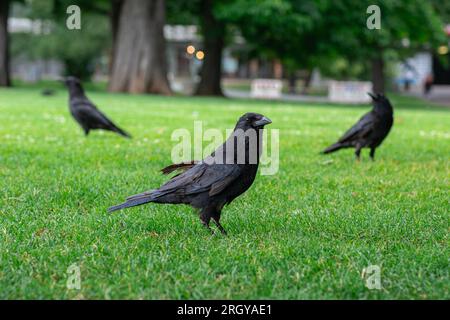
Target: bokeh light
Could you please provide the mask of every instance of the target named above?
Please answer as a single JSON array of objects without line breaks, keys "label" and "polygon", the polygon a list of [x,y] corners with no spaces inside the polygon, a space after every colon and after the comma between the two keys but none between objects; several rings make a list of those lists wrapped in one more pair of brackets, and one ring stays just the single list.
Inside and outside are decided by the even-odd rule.
[{"label": "bokeh light", "polygon": [[203,51],[199,50],[198,52],[197,50],[196,57],[197,59],[202,60],[203,60],[205,55]]},{"label": "bokeh light", "polygon": [[449,52],[449,48],[447,46],[443,45],[444,46],[440,46],[438,49],[438,53],[441,55],[444,55],[448,53]]},{"label": "bokeh light", "polygon": [[196,50],[194,46],[193,45],[189,45],[188,47],[187,45],[186,52],[189,54],[193,54],[195,51]]}]

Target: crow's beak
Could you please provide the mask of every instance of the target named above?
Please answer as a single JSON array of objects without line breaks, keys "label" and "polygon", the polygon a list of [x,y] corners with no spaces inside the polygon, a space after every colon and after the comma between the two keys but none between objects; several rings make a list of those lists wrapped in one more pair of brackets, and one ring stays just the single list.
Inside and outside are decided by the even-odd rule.
[{"label": "crow's beak", "polygon": [[376,96],[369,92],[367,93],[373,100],[377,100],[377,97]]},{"label": "crow's beak", "polygon": [[254,122],[254,126],[259,127],[259,126],[263,126],[269,124],[273,123],[272,122],[269,118],[265,117],[263,117],[263,118]]}]

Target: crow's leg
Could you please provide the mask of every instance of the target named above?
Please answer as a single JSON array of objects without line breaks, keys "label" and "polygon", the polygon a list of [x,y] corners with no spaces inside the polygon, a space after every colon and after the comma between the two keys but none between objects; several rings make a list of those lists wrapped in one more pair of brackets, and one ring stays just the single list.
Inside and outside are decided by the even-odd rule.
[{"label": "crow's leg", "polygon": [[226,231],[220,223],[220,214],[216,215],[215,215],[212,217],[214,222],[223,235],[227,235],[227,232]]},{"label": "crow's leg", "polygon": [[374,147],[370,149],[370,157],[372,161],[374,161],[375,149]]},{"label": "crow's leg", "polygon": [[214,234],[214,232],[209,225],[209,223],[211,219],[211,213],[206,210],[202,210],[201,215],[200,213],[200,217],[202,224],[212,233],[210,234]]},{"label": "crow's leg", "polygon": [[223,227],[220,223],[221,211],[222,208],[216,207],[212,212],[211,216],[213,220],[217,227],[223,235],[227,235],[227,233]]},{"label": "crow's leg", "polygon": [[361,161],[360,160],[361,147],[359,146],[360,145],[356,146],[355,154],[356,158],[357,161]]},{"label": "crow's leg", "polygon": [[88,136],[90,129],[88,128],[83,128],[86,138]]},{"label": "crow's leg", "polygon": [[213,219],[216,225],[221,232],[222,234],[226,236],[227,234],[226,230],[223,227],[218,220]]}]

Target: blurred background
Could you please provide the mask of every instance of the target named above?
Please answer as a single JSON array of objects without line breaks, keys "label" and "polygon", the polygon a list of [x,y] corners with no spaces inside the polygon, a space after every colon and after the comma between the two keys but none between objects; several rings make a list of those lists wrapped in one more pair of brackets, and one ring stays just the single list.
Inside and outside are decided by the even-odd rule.
[{"label": "blurred background", "polygon": [[[74,75],[98,88],[114,92],[197,95],[288,99],[297,100],[343,100],[348,102],[366,99],[363,91],[372,90],[376,92],[393,91],[422,96],[450,104],[450,59],[449,48],[450,26],[450,2],[437,0],[381,1],[327,0],[176,0],[92,0],[0,0],[0,86],[41,84],[52,87],[51,81],[63,75]],[[368,29],[368,21],[374,12],[368,12],[368,7],[373,4],[380,8],[380,29]],[[75,3],[79,8],[80,28],[68,29],[69,21],[78,12],[66,10]]]},{"label": "blurred background", "polygon": [[[448,245],[449,226],[450,82],[450,0],[0,0],[0,299],[450,299]],[[224,227],[231,232],[229,238],[212,237],[189,209],[176,206],[155,205],[108,215],[107,208],[134,194],[162,185],[168,179],[158,171],[171,163],[181,145],[188,161],[202,158],[218,140],[210,133],[233,128],[238,117],[248,112],[259,112],[274,120],[268,131],[263,167],[280,169],[274,175],[258,175],[251,189],[223,211]],[[387,92],[395,110],[394,126],[372,164],[365,149],[358,165],[351,149],[329,156],[318,155],[369,110],[367,91]],[[85,136],[71,115],[88,104],[75,93],[69,111],[67,90],[59,80],[68,74],[80,77],[89,97],[111,120],[134,137],[130,140],[102,130]],[[381,291],[366,286],[375,274],[366,270],[372,267],[381,268]],[[71,286],[73,271],[79,269],[81,289]]]}]

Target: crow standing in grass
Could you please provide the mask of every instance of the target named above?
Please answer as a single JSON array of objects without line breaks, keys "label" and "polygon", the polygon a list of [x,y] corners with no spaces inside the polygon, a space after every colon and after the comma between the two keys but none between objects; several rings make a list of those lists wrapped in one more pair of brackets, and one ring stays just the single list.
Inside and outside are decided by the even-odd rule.
[{"label": "crow standing in grass", "polygon": [[117,126],[101,112],[96,107],[86,96],[80,80],[75,77],[69,76],[63,80],[69,91],[69,103],[70,111],[72,115],[82,128],[87,136],[90,130],[101,129],[115,132],[127,138],[131,138],[131,136],[123,130]]},{"label": "crow standing in grass", "polygon": [[209,156],[199,162],[176,164],[164,168],[162,172],[166,174],[177,170],[182,171],[158,189],[149,191],[129,197],[125,203],[109,208],[110,212],[151,202],[171,204],[187,204],[199,210],[201,222],[212,232],[209,225],[211,218],[222,233],[227,234],[220,223],[220,217],[222,208],[244,192],[252,185],[258,169],[259,159],[262,149],[262,129],[272,121],[260,114],[247,113],[239,119],[233,132],[228,139]]},{"label": "crow standing in grass", "polygon": [[393,108],[389,101],[384,95],[380,94],[373,95],[369,93],[369,94],[373,101],[373,109],[367,113],[352,127],[334,144],[330,146],[323,151],[324,154],[331,153],[343,148],[355,148],[355,153],[357,160],[359,160],[361,149],[365,147],[370,148],[370,156],[372,160],[374,160],[375,150],[383,141],[388,134],[393,124]]},{"label": "crow standing in grass", "polygon": [[48,88],[46,88],[42,90],[41,93],[44,96],[53,96],[55,94],[55,90]]}]

